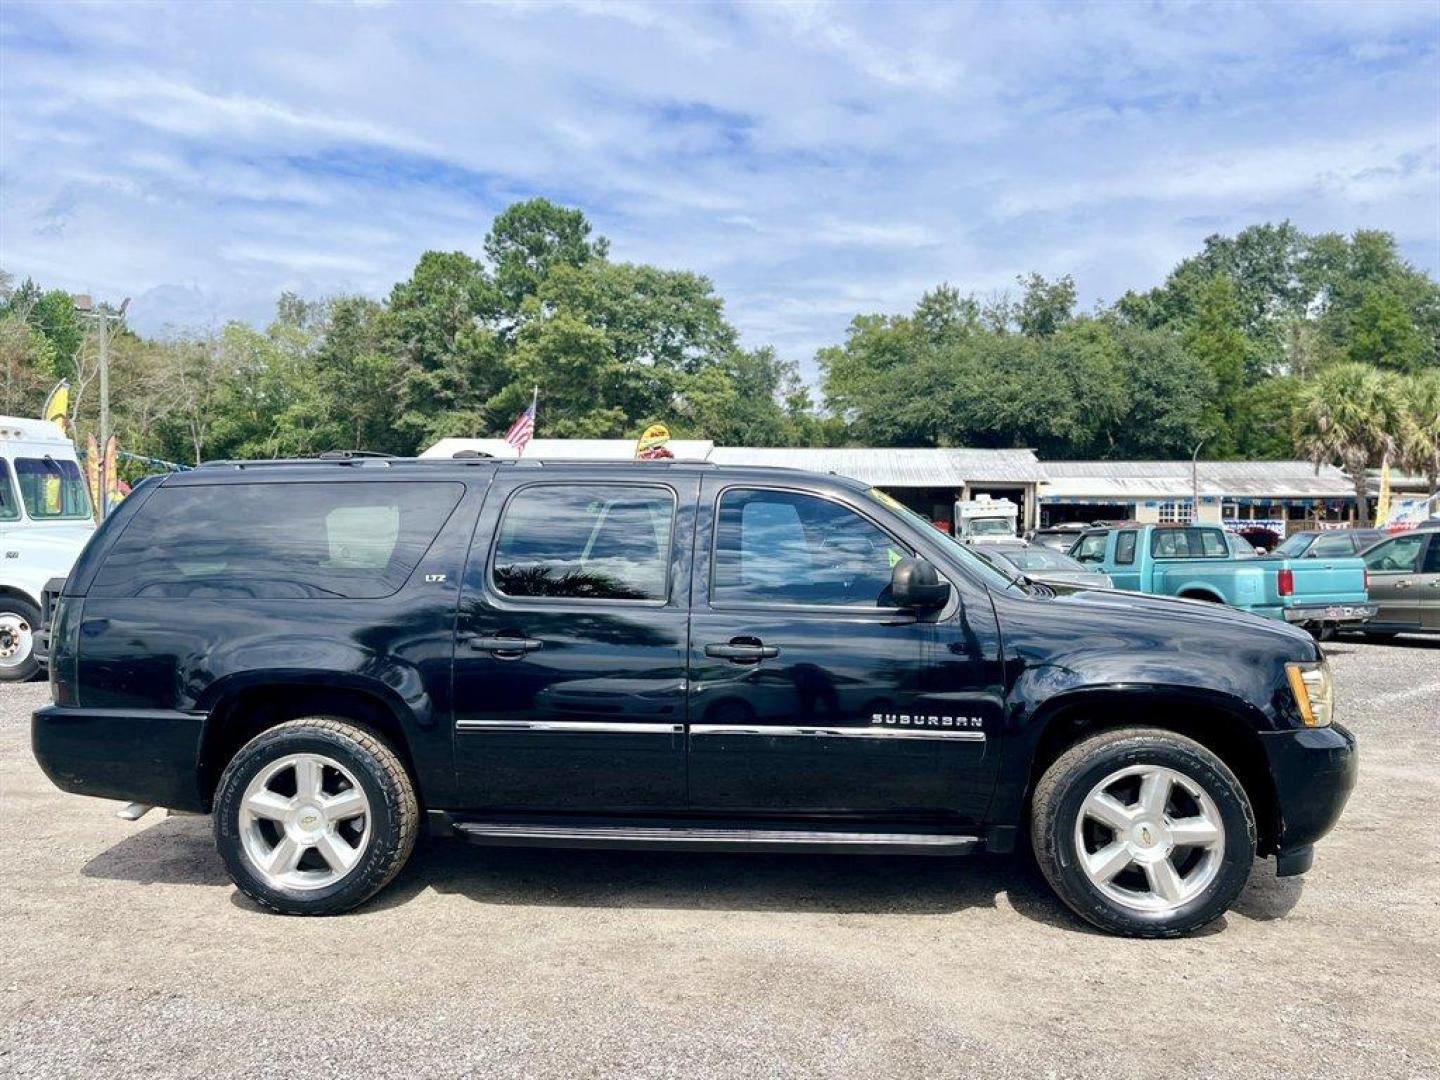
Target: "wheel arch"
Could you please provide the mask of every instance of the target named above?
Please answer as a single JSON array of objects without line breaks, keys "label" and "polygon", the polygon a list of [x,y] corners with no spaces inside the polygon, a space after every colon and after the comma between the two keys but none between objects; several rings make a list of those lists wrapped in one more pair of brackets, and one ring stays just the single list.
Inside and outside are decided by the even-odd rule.
[{"label": "wheel arch", "polygon": [[0,598],[12,598],[22,600],[38,610],[41,610],[41,602],[37,597],[33,596],[25,589],[6,585],[0,585]]},{"label": "wheel arch", "polygon": [[1259,853],[1271,853],[1280,830],[1277,794],[1252,707],[1220,695],[1204,695],[1180,688],[1162,690],[1148,687],[1135,690],[1113,688],[1060,695],[1038,709],[1033,721],[1034,743],[1023,796],[1026,814],[1036,786],[1044,772],[1068,748],[1086,737],[1115,728],[1141,727],[1183,735],[1206,747],[1224,762],[1241,782],[1255,812]]},{"label": "wheel arch", "polygon": [[375,680],[332,672],[293,672],[261,678],[234,678],[218,682],[197,705],[208,714],[201,735],[197,761],[197,784],[207,809],[211,804],[222,772],[238,750],[257,735],[284,722],[307,716],[332,716],[351,721],[381,737],[400,758],[414,781],[418,779],[407,730],[423,720],[392,689]]},{"label": "wheel arch", "polygon": [[1215,590],[1210,587],[1189,585],[1183,588],[1176,594],[1178,598],[1199,600],[1207,602],[1224,604],[1228,602]]}]

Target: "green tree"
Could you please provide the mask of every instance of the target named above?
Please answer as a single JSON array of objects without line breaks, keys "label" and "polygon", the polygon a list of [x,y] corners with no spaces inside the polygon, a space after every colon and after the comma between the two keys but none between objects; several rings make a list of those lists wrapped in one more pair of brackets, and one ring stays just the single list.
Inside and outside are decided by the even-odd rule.
[{"label": "green tree", "polygon": [[1237,451],[1238,421],[1246,391],[1245,385],[1247,340],[1242,327],[1243,321],[1234,281],[1227,276],[1218,275],[1205,279],[1196,290],[1191,311],[1183,324],[1180,340],[1183,347],[1209,369],[1215,392],[1207,402],[1206,425],[1210,433],[1207,449],[1209,456],[1220,458],[1233,456]]},{"label": "green tree", "polygon": [[444,436],[470,435],[490,429],[498,419],[486,411],[486,404],[506,383],[505,347],[487,318],[492,318],[497,307],[493,284],[481,263],[461,252],[431,252],[424,253],[409,279],[396,285],[389,296],[389,335],[400,372],[398,417],[395,422],[401,443],[417,448]]},{"label": "green tree", "polygon": [[1402,467],[1419,472],[1426,477],[1428,492],[1440,491],[1440,370],[1429,370],[1401,380],[1399,388],[1403,415],[1398,458]]},{"label": "green tree", "polygon": [[325,334],[313,358],[314,399],[324,425],[319,429],[327,448],[362,450],[402,454],[413,451],[399,427],[401,388],[406,368],[403,357],[394,349],[390,316],[383,305],[363,297],[351,296],[334,299],[327,305]]},{"label": "green tree", "polygon": [[1072,319],[1077,299],[1077,290],[1073,280],[1068,274],[1051,283],[1036,272],[1026,277],[1016,278],[1024,291],[1016,313],[1016,319],[1020,333],[1033,337],[1046,337],[1054,334]]},{"label": "green tree", "polygon": [[1299,399],[1297,442],[1308,458],[1318,464],[1339,463],[1353,481],[1360,522],[1368,521],[1367,469],[1393,459],[1398,448],[1403,413],[1396,379],[1362,363],[1345,363],[1333,365],[1303,387]]},{"label": "green tree", "polygon": [[562,266],[581,267],[593,259],[604,259],[608,253],[608,241],[602,237],[590,240],[591,226],[581,211],[561,207],[541,197],[512,205],[496,217],[484,242],[484,251],[492,266],[495,284],[504,313],[514,315],[527,297],[534,296],[553,271]]},{"label": "green tree", "polygon": [[1373,287],[1365,292],[1358,305],[1350,312],[1347,333],[1346,354],[1351,361],[1370,364],[1403,372],[1414,370],[1420,366],[1425,349],[1424,342],[1411,314],[1399,296],[1380,287]]},{"label": "green tree", "polygon": [[54,381],[76,378],[78,356],[85,337],[85,329],[74,307],[73,296],[59,289],[46,292],[35,300],[26,317],[27,322],[44,336],[50,343],[49,362],[51,370],[47,373]]}]

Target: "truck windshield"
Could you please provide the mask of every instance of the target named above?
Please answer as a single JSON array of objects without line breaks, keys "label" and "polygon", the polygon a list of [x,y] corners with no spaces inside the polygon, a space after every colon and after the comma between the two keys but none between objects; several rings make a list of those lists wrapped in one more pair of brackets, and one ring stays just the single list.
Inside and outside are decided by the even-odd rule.
[{"label": "truck windshield", "polygon": [[1011,519],[1005,518],[982,518],[970,521],[968,525],[968,531],[971,535],[982,536],[1015,536],[1015,528]]},{"label": "truck windshield", "polygon": [[867,493],[873,500],[889,510],[898,514],[927,531],[926,535],[935,535],[945,543],[947,552],[987,585],[1015,592],[1027,592],[1024,586],[983,559],[965,545],[948,534],[937,529],[929,520],[909,509],[887,494],[872,487]]},{"label": "truck windshield", "polygon": [[58,460],[47,456],[43,458],[16,458],[15,469],[25,507],[33,520],[82,520],[91,518],[89,497],[77,463],[72,460]]}]

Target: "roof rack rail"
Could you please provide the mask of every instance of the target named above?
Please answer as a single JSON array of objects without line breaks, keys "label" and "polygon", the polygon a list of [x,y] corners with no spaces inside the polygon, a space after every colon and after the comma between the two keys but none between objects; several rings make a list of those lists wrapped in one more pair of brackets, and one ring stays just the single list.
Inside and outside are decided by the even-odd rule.
[{"label": "roof rack rail", "polygon": [[265,468],[281,466],[318,465],[360,467],[389,467],[392,461],[401,461],[387,456],[341,457],[328,457],[319,456],[304,458],[260,459],[221,459],[204,461],[197,468],[229,468],[242,469]]},{"label": "roof rack rail", "polygon": [[665,467],[672,466],[718,468],[720,463],[695,459],[625,459],[603,458],[525,458],[497,458],[493,459],[497,464],[528,468],[543,468],[547,466],[615,466],[632,465],[638,467]]},{"label": "roof rack rail", "polygon": [[398,456],[389,453],[364,450],[330,450],[319,453],[316,457],[320,460],[328,461],[337,460],[346,460],[360,458],[383,459],[394,459]]}]

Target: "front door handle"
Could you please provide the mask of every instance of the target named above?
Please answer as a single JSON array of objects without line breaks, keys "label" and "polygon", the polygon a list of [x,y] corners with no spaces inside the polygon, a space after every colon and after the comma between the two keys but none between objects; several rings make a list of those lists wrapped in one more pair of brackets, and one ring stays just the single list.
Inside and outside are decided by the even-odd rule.
[{"label": "front door handle", "polygon": [[543,645],[542,641],[516,636],[482,636],[469,639],[469,644],[472,649],[491,653],[501,656],[517,657],[525,653],[541,649]]},{"label": "front door handle", "polygon": [[1409,580],[1402,580],[1394,583],[1393,586],[1396,589],[1402,589],[1410,587],[1411,583]]},{"label": "front door handle", "polygon": [[726,659],[738,662],[751,662],[778,657],[781,651],[775,646],[768,646],[757,643],[730,643],[708,643],[704,648],[705,656]]}]

